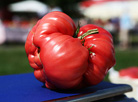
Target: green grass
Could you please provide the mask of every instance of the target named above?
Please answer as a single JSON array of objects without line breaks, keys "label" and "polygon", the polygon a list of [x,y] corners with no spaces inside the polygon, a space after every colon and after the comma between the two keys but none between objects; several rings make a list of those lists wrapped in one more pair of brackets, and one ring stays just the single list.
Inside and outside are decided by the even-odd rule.
[{"label": "green grass", "polygon": [[[26,73],[33,72],[33,68],[30,67],[27,57],[25,52],[24,45],[4,45],[0,46],[0,75],[17,74],[22,73]],[[138,66],[138,49],[131,49],[133,48],[123,51],[122,51],[117,48],[116,49],[116,57],[115,55],[116,59],[116,65],[113,67],[117,70],[121,70],[119,69],[126,68],[132,66]],[[108,80],[108,74],[105,79],[107,82]]]},{"label": "green grass", "polygon": [[21,73],[25,73],[32,72],[33,70],[29,65],[29,63],[24,49],[24,45],[19,45],[15,46],[11,45],[2,45],[4,46],[0,46],[0,75],[16,74]]},{"label": "green grass", "polygon": [[116,63],[115,68],[116,70],[120,70],[120,69],[129,67],[134,66],[138,66],[138,49],[131,49],[133,48],[129,49],[124,51],[122,51],[118,49],[116,51]]},{"label": "green grass", "polygon": [[[115,51],[116,55],[115,53],[116,63],[116,65],[115,63],[114,69],[118,71],[121,69],[128,68],[128,67],[137,66],[138,68],[138,48],[131,48],[123,51],[118,48],[116,48]],[[109,81],[108,77],[108,73],[106,77],[105,76],[105,81]]]}]

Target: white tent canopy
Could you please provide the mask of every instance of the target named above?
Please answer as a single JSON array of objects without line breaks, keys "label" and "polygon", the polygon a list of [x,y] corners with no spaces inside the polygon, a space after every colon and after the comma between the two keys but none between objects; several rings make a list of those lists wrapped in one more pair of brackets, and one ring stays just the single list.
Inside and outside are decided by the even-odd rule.
[{"label": "white tent canopy", "polygon": [[95,18],[108,19],[114,17],[119,17],[123,14],[122,13],[126,12],[125,13],[127,12],[133,19],[138,19],[138,15],[137,11],[138,9],[138,2],[137,0],[133,0],[127,1],[123,0],[125,1],[114,1],[104,2],[100,4],[95,4],[89,7],[85,8],[82,12],[85,16],[91,18]]},{"label": "white tent canopy", "polygon": [[36,0],[25,0],[27,1],[22,1],[14,3],[9,5],[9,10],[13,12],[35,12],[41,15],[45,14],[45,13],[49,12],[49,8],[48,5],[45,4]]}]

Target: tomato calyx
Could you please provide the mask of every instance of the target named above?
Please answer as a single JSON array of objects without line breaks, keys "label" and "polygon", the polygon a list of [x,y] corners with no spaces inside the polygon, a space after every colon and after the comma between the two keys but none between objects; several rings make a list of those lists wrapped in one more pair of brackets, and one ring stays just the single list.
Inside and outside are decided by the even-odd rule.
[{"label": "tomato calyx", "polygon": [[92,45],[92,46],[87,49],[90,50],[95,44]]},{"label": "tomato calyx", "polygon": [[96,44],[94,44],[88,48],[89,52],[89,54],[95,54],[91,51],[89,50]]},{"label": "tomato calyx", "polygon": [[[99,32],[97,28],[95,29],[93,29],[89,30],[85,33],[78,37],[81,41],[81,42],[84,47],[85,39],[84,38],[89,35],[93,34],[97,34]],[[95,54],[91,51],[89,50],[95,45],[93,44],[92,46],[88,48],[90,56],[92,53],[92,55]]]},{"label": "tomato calyx", "polygon": [[73,37],[76,38],[77,38],[80,28],[80,22],[78,22],[78,25],[75,33]]},{"label": "tomato calyx", "polygon": [[[84,46],[85,41],[85,37],[92,34],[96,34],[99,33],[98,28],[88,30],[87,32],[78,37],[77,38],[80,28],[80,22],[78,22],[78,26],[76,31],[73,37],[76,38],[80,39],[83,46]],[[91,51],[89,50],[95,45],[93,44],[92,46],[88,48],[89,53],[90,55],[94,55],[96,54]]]},{"label": "tomato calyx", "polygon": [[83,39],[87,36],[93,34],[97,34],[99,32],[97,28],[95,29],[93,29],[89,30],[85,33],[78,37],[81,41]]}]

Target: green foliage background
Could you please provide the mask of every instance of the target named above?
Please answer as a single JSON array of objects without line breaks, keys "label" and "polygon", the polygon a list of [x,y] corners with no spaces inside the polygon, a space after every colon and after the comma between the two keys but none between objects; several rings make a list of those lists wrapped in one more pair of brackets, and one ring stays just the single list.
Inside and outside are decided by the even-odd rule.
[{"label": "green foliage background", "polygon": [[24,73],[33,72],[33,70],[30,66],[27,58],[26,55],[24,47],[24,45],[2,45],[4,46],[0,46],[0,75],[16,74],[20,73]]}]

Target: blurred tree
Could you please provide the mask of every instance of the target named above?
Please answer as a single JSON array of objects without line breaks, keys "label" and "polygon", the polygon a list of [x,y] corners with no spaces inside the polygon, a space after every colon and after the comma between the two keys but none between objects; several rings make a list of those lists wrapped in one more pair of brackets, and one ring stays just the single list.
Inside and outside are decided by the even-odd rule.
[{"label": "blurred tree", "polygon": [[[64,12],[73,18],[77,18],[81,17],[81,15],[78,10],[78,3],[84,0],[38,0],[50,6],[51,7],[57,6],[61,8],[63,12]],[[10,13],[9,13],[7,8],[9,4],[20,1],[25,1],[23,0],[0,0],[0,16],[3,15],[7,15],[1,18],[9,19],[7,18],[4,17],[10,17]]]},{"label": "blurred tree", "polygon": [[78,3],[82,1],[83,0],[39,0],[45,3],[46,4],[47,4],[52,7],[55,6],[59,6],[62,10],[64,12],[70,16],[74,18],[76,18],[77,16],[77,18],[81,16],[78,10]]},{"label": "blurred tree", "polygon": [[0,9],[7,7],[9,4],[20,1],[22,0],[0,0]]},{"label": "blurred tree", "polygon": [[20,0],[0,0],[0,18],[3,19],[11,19],[11,15],[13,15],[9,12],[8,8],[8,5],[15,2],[22,1]]}]

